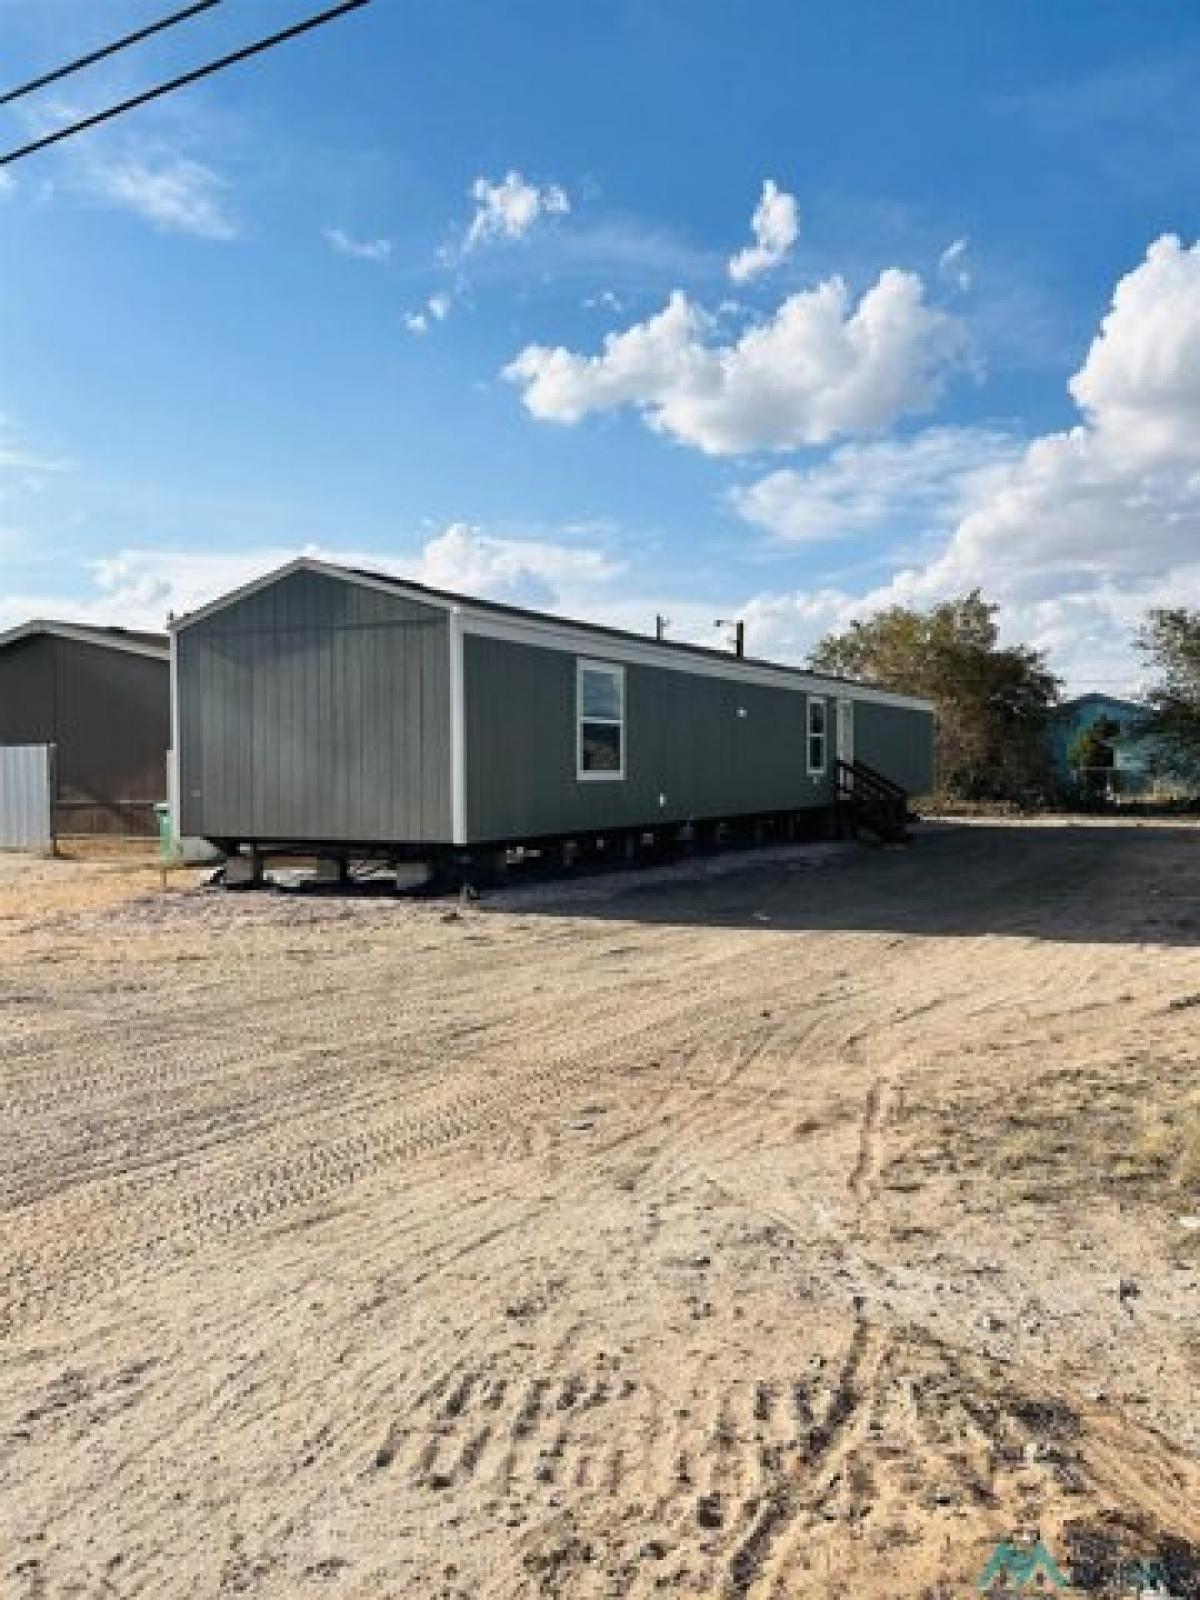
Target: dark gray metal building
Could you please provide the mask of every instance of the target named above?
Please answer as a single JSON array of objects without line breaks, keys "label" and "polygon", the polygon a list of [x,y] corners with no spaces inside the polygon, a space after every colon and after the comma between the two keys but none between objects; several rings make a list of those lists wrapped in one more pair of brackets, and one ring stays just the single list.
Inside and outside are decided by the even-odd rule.
[{"label": "dark gray metal building", "polygon": [[912,795],[933,788],[933,714],[928,702],[784,666],[436,591],[406,580],[301,559],[173,624],[175,747],[179,759],[180,831],[222,843],[395,848],[493,846],[833,808],[840,774],[855,766]]},{"label": "dark gray metal building", "polygon": [[54,749],[54,832],[59,835],[98,833],[149,835],[155,832],[154,804],[167,796],[166,759],[170,725],[170,646],[166,635],[37,619],[0,635],[0,745],[52,745]]}]

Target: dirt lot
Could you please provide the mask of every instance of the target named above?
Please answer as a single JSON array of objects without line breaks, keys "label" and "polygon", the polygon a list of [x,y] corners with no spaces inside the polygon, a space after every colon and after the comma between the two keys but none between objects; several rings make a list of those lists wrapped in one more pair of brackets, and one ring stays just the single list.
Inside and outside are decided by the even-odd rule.
[{"label": "dirt lot", "polygon": [[1176,1595],[1200,1595],[1200,1238],[1200,842],[1187,828],[928,829],[912,850],[748,858],[711,877],[511,892],[475,907],[223,894],[122,866],[0,860],[0,1595],[13,1596],[489,1597],[493,1596],[965,1596],[998,1538],[1033,1527],[1085,1590],[1132,1556],[1157,1556]]}]

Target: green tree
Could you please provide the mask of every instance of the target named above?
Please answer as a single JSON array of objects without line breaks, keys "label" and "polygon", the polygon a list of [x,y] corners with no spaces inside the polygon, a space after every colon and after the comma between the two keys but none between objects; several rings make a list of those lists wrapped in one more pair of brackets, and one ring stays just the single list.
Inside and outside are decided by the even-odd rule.
[{"label": "green tree", "polygon": [[1115,763],[1114,742],[1122,733],[1121,724],[1102,714],[1081,730],[1072,741],[1067,752],[1067,760],[1083,789],[1096,794],[1102,793],[1107,787],[1108,776]]},{"label": "green tree", "polygon": [[1200,612],[1183,608],[1168,608],[1149,611],[1136,642],[1155,680],[1145,696],[1150,712],[1138,731],[1152,739],[1155,765],[1172,775],[1193,783],[1200,782]]},{"label": "green tree", "polygon": [[821,640],[809,658],[816,669],[870,681],[894,690],[925,696],[934,702],[937,716],[939,787],[948,794],[971,799],[1023,798],[1048,792],[1049,774],[1045,735],[1049,714],[1058,697],[1059,681],[1049,670],[1041,653],[1024,646],[1000,646],[995,607],[977,591],[924,611],[897,606]]}]

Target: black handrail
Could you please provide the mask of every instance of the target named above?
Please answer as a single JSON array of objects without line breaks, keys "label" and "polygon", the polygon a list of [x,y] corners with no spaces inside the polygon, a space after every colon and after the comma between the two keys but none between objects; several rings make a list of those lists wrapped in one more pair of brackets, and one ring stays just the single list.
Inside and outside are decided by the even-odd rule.
[{"label": "black handrail", "polygon": [[847,762],[837,757],[836,764],[839,788],[848,793],[860,788],[894,799],[907,801],[906,791],[892,780],[861,762]]},{"label": "black handrail", "polygon": [[908,795],[902,787],[861,762],[847,762],[837,757],[835,765],[838,794],[861,818],[864,823],[885,838],[901,838],[905,836],[908,813]]}]

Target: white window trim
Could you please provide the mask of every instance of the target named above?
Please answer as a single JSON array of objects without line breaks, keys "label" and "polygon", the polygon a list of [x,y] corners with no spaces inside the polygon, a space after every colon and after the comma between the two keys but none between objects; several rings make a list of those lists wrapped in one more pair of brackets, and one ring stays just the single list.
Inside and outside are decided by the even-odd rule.
[{"label": "white window trim", "polygon": [[[625,694],[625,668],[618,663],[588,658],[578,658],[576,666],[576,779],[582,782],[624,781],[626,776],[627,754],[626,699]],[[583,729],[585,721],[618,727],[620,731],[620,765],[618,769],[606,770],[585,770],[583,764]],[[621,713],[619,718],[592,716],[584,717],[583,694],[583,675],[586,670],[604,672],[618,681]]]},{"label": "white window trim", "polygon": [[[826,696],[811,696],[807,699],[805,748],[807,772],[810,777],[823,777],[828,770],[829,702]],[[812,740],[819,737],[821,741],[822,759],[820,765],[814,765],[811,759]],[[823,707],[822,727],[819,731],[813,729],[813,708],[819,704]]]}]

